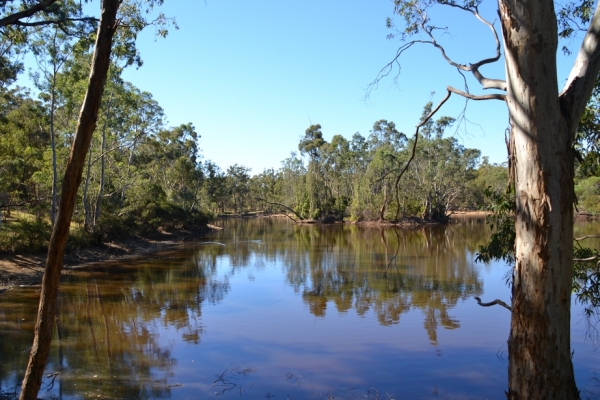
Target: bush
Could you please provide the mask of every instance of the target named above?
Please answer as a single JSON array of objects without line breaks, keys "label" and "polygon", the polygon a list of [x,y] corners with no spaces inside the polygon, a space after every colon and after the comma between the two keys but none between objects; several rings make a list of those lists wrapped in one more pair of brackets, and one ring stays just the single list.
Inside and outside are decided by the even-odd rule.
[{"label": "bush", "polygon": [[578,209],[581,211],[585,211],[595,215],[600,215],[600,177],[589,177],[577,183],[575,187],[575,191],[578,201]]},{"label": "bush", "polygon": [[47,223],[43,221],[31,221],[23,220],[3,224],[0,230],[0,250],[12,252],[37,252],[42,251],[47,248],[51,232],[51,226]]}]

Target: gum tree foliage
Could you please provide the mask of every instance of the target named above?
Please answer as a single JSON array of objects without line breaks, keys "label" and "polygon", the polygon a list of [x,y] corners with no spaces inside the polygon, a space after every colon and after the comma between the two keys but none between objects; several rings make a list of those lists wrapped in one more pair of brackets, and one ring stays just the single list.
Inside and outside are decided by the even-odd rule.
[{"label": "gum tree foliage", "polygon": [[[573,258],[574,147],[577,128],[598,77],[600,66],[600,7],[591,1],[571,2],[562,7],[551,0],[498,0],[496,11],[486,18],[480,12],[481,0],[430,0],[420,1],[394,0],[394,10],[402,25],[397,31],[402,42],[395,57],[381,72],[375,82],[390,74],[406,51],[417,45],[428,45],[439,51],[442,60],[463,75],[465,86],[463,90],[448,86],[444,103],[453,93],[474,100],[499,100],[505,103],[509,112],[510,134],[508,139],[510,176],[514,183],[515,215],[515,266],[512,276],[512,308],[509,340],[508,399],[578,399],[570,351],[570,305]],[[490,54],[488,58],[457,62],[437,39],[445,31],[430,18],[431,10],[439,7],[454,9],[481,22],[490,32]],[[556,64],[559,36],[569,36],[577,30],[581,31],[582,42],[570,74],[563,88],[559,90]],[[503,79],[483,76],[482,67],[499,61],[503,58],[506,75]],[[469,77],[474,79],[481,88],[493,92],[489,94],[474,94],[466,83]],[[499,16],[498,25],[489,21]],[[396,21],[389,19],[388,26],[393,27]]]}]

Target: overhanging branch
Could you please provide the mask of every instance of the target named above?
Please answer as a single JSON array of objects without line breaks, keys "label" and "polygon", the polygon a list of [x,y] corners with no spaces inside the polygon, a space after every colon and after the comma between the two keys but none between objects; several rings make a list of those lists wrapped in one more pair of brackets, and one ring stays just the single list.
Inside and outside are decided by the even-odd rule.
[{"label": "overhanging branch", "polygon": [[498,93],[496,94],[478,95],[474,95],[470,93],[462,91],[458,89],[448,86],[447,89],[450,92],[452,92],[469,99],[474,100],[497,100],[506,101],[506,95]]},{"label": "overhanging branch", "polygon": [[19,23],[21,19],[28,18],[36,14],[37,13],[46,9],[58,0],[43,0],[38,3],[27,9],[10,15],[0,19],[0,27],[2,27],[10,25],[14,25]]}]

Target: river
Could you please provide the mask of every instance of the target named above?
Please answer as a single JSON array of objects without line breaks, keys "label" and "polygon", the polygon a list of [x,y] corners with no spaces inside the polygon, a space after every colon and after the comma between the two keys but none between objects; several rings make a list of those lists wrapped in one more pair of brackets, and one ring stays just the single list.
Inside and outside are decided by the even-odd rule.
[{"label": "river", "polygon": [[[501,306],[480,307],[473,298],[478,295],[485,302],[498,298],[510,303],[510,290],[505,281],[510,268],[502,263],[481,264],[473,262],[478,246],[490,235],[483,219],[464,219],[446,227],[433,226],[409,229],[361,227],[350,225],[300,226],[283,219],[258,218],[217,220],[224,229],[197,242],[144,259],[99,263],[78,269],[63,277],[60,291],[58,322],[40,398],[55,399],[101,398],[106,399],[212,399],[216,398],[275,399],[504,399],[507,382],[507,346],[510,312]],[[0,399],[15,397],[22,379],[31,343],[39,293],[35,288],[23,288],[0,294]],[[577,382],[584,397],[600,397],[600,351],[582,313],[582,307],[574,302],[572,314],[572,349]],[[599,233],[599,223],[577,223],[576,235]]]}]

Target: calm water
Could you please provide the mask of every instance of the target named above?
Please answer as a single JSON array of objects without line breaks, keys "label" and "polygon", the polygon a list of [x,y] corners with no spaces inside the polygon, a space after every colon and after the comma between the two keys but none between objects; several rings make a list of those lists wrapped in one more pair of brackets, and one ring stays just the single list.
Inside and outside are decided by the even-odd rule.
[{"label": "calm water", "polygon": [[[274,399],[502,399],[506,388],[509,312],[500,306],[481,308],[473,298],[510,300],[504,264],[474,264],[474,253],[489,234],[483,220],[468,220],[446,227],[428,227],[409,230],[369,228],[350,226],[296,226],[282,219],[220,220],[224,230],[190,246],[142,260],[97,265],[65,275],[61,288],[59,321],[40,398],[78,398],[209,399],[215,398]],[[0,295],[0,383],[3,394],[18,393],[31,344],[38,294],[35,289],[18,289]],[[600,394],[600,352],[586,335],[586,324],[579,306],[574,305],[572,321],[574,360],[578,384],[587,398]],[[599,233],[599,224],[578,224],[577,235]]]}]

